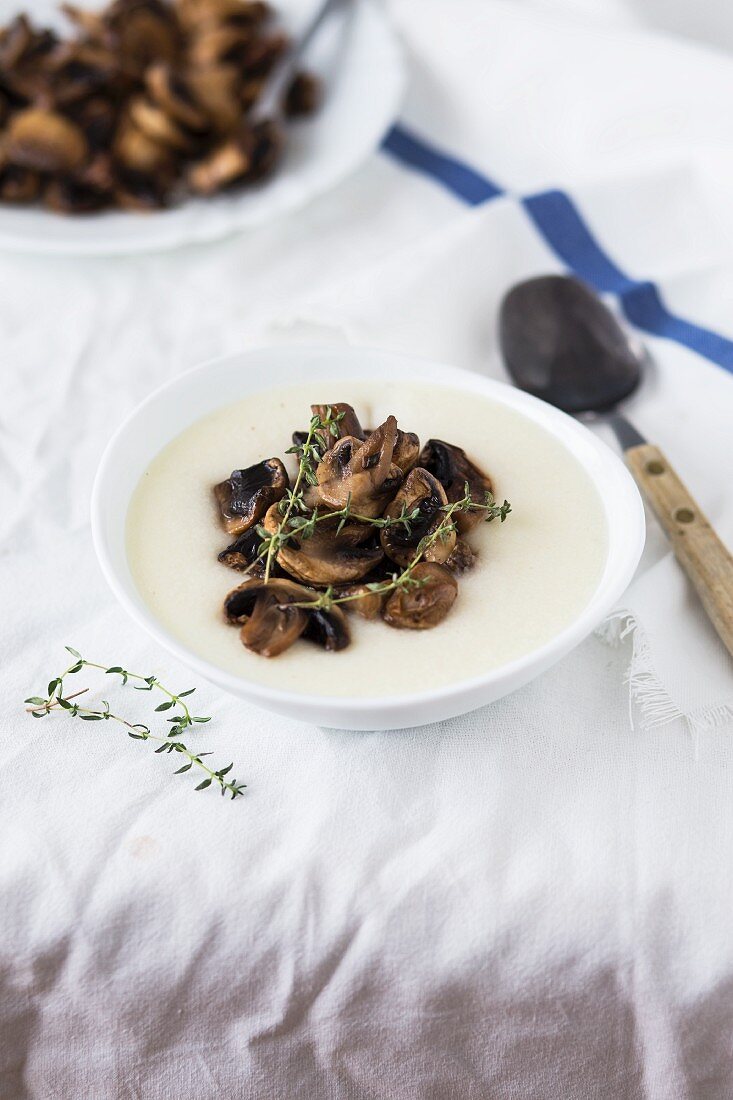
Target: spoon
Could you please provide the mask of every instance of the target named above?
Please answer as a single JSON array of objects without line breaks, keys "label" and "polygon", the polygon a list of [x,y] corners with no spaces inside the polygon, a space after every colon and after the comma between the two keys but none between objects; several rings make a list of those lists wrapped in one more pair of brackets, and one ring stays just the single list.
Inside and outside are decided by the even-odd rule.
[{"label": "spoon", "polygon": [[710,619],[729,652],[733,656],[733,558],[661,450],[648,442],[617,408],[638,386],[642,376],[645,356],[600,299],[583,283],[571,277],[551,275],[534,278],[515,285],[506,295],[499,309],[499,343],[509,373],[517,386],[573,415],[594,414],[612,427],[634,477],[672,543],[674,553],[693,584]]},{"label": "spoon", "polygon": [[289,46],[270,73],[250,114],[250,121],[257,122],[268,120],[277,121],[282,118],[285,93],[297,71],[299,65],[308,46],[322,26],[335,10],[344,6],[351,0],[319,0],[305,25],[297,37]]}]

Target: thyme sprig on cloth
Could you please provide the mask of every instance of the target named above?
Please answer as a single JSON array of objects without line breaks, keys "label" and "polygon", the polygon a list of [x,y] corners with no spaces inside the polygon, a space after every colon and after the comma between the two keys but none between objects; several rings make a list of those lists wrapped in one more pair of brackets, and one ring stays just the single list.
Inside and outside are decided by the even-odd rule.
[{"label": "thyme sprig on cloth", "polygon": [[[44,718],[54,711],[64,712],[67,716],[85,721],[112,721],[124,727],[132,739],[157,742],[156,754],[177,753],[186,760],[174,774],[186,773],[195,767],[204,777],[195,789],[204,790],[213,784],[219,786],[222,796],[229,794],[232,800],[242,795],[246,785],[240,783],[233,777],[229,778],[234,763],[217,770],[210,768],[202,759],[213,754],[206,752],[192,752],[180,739],[183,732],[197,724],[209,723],[211,717],[193,715],[185,701],[196,689],[191,688],[177,694],[172,692],[155,677],[131,672],[118,665],[108,666],[87,660],[75,649],[65,646],[74,660],[63,672],[48,683],[46,697],[34,696],[25,699],[28,711],[34,718]],[[174,711],[166,720],[170,727],[165,736],[153,733],[148,725],[132,722],[111,711],[109,703],[103,699],[101,708],[87,707],[78,702],[79,697],[89,691],[88,686],[68,694],[65,685],[67,677],[78,674],[85,668],[99,670],[108,675],[118,675],[123,686],[135,681],[131,686],[138,691],[159,692],[166,698],[155,708],[155,713]]]}]

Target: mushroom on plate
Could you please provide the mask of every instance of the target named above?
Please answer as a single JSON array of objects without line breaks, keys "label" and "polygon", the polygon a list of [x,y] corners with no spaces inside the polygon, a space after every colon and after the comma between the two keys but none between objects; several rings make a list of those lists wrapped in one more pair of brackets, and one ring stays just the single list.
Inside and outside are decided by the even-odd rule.
[{"label": "mushroom on plate", "polygon": [[[484,503],[487,492],[492,492],[492,481],[477,466],[468,459],[464,450],[438,439],[429,439],[420,454],[419,465],[434,475],[444,488],[449,503],[453,503],[463,498],[466,484],[468,484],[471,500],[478,504]],[[454,519],[459,533],[464,534],[481,521],[482,516],[480,511],[456,512]]]},{"label": "mushroom on plate", "polygon": [[323,457],[317,468],[316,495],[325,506],[335,509],[343,508],[348,503],[353,513],[372,518],[379,516],[402,482],[402,470],[392,462],[397,433],[396,419],[392,415],[363,442],[352,435],[341,438]]},{"label": "mushroom on plate", "polygon": [[4,152],[8,162],[17,167],[48,173],[56,172],[69,173],[80,168],[88,157],[88,146],[82,130],[68,118],[58,112],[41,108],[29,108],[16,114],[11,120],[6,132]]},{"label": "mushroom on plate", "polygon": [[344,648],[349,643],[349,633],[343,613],[336,607],[329,609],[314,608],[313,610],[297,605],[314,601],[316,594],[312,590],[285,579],[272,579],[250,578],[227,595],[224,604],[224,615],[230,623],[241,626],[240,637],[244,646],[265,657],[275,657],[288,648],[301,636],[332,651]]},{"label": "mushroom on plate", "polygon": [[[385,510],[385,517],[395,520],[404,515],[405,521],[384,527],[380,534],[381,544],[388,558],[405,568],[414,558],[421,541],[435,532],[445,520],[446,494],[440,482],[426,470],[416,466],[408,475],[393,501]],[[447,525],[424,552],[424,560],[431,562],[443,562],[452,554],[456,541],[455,531],[451,525]]]},{"label": "mushroom on plate", "polygon": [[457,596],[457,583],[453,575],[443,566],[436,563],[425,562],[417,565],[412,572],[411,577],[415,584],[398,588],[389,597],[385,605],[383,615],[384,621],[393,628],[418,630],[432,628],[442,621],[450,610]]},{"label": "mushroom on plate", "polygon": [[227,532],[237,536],[253,527],[260,521],[272,504],[281,501],[289,486],[289,478],[282,461],[277,458],[271,458],[247,468],[233,471],[230,478],[215,486],[214,491]]}]

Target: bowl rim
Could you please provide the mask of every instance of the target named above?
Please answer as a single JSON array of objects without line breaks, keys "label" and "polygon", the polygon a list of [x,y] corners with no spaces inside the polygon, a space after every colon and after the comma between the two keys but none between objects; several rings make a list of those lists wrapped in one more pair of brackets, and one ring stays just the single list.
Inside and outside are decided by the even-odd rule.
[{"label": "bowl rim", "polygon": [[[110,438],[101,457],[91,492],[91,520],[93,544],[103,576],[121,606],[157,643],[198,674],[236,696],[245,697],[270,709],[299,707],[315,710],[338,710],[339,714],[356,720],[386,709],[398,713],[412,707],[443,703],[495,684],[516,679],[536,666],[538,674],[588,636],[616,604],[633,577],[644,546],[646,530],[644,507],[636,483],[620,457],[579,421],[543,401],[511,385],[475,372],[418,356],[365,346],[329,344],[277,344],[254,347],[214,358],[186,370],[156,388],[127,414]],[[564,628],[547,641],[512,660],[481,673],[426,690],[402,694],[363,696],[331,696],[272,687],[230,672],[196,654],[174,636],[155,617],[140,595],[139,605],[132,600],[114,564],[104,525],[103,502],[109,476],[128,433],[151,406],[186,388],[210,372],[223,369],[246,358],[281,357],[285,352],[294,360],[300,355],[339,359],[341,366],[348,355],[367,356],[399,366],[400,376],[413,381],[427,368],[441,377],[425,379],[431,384],[473,390],[537,422],[562,444],[566,435],[583,441],[593,449],[617,483],[617,489],[625,498],[625,534],[622,540],[612,524],[594,474],[587,470],[602,501],[607,525],[607,551],[603,573],[586,605]],[[216,409],[245,398],[249,393],[278,388],[273,375],[263,387],[245,384],[255,373],[244,370],[242,393],[189,420],[189,426]],[[125,519],[134,488],[125,502]],[[158,454],[170,439],[151,453]]]}]

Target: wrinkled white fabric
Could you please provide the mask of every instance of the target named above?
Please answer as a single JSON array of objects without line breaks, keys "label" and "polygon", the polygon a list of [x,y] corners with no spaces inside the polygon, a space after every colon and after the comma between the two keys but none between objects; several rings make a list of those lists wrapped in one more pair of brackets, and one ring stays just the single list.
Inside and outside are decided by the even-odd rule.
[{"label": "wrinkled white fabric", "polygon": [[[195,681],[125,618],[99,577],[88,534],[88,496],[96,464],[111,430],[150,389],[198,361],[268,339],[312,338],[309,316],[322,336],[326,303],[339,332],[496,373],[494,317],[502,287],[556,263],[510,199],[468,212],[441,189],[378,154],[356,178],[300,215],[240,239],[165,256],[89,261],[0,257],[0,489],[2,630],[0,796],[0,1097],[104,1100],[241,1097],[574,1100],[725,1100],[733,1094],[733,879],[733,724],[643,728],[623,680],[633,652],[628,637],[615,649],[594,636],[528,688],[472,715],[423,729],[367,734],[317,729],[280,719],[197,684],[196,709],[214,718],[191,738],[249,785],[245,798],[231,804],[171,773],[173,764],[109,725],[28,718],[21,704],[65,664],[64,644],[185,688]],[[600,238],[627,270],[657,280],[671,308],[730,335],[733,216],[730,209],[733,60],[622,27],[611,31],[538,5],[475,0],[400,0],[394,8],[409,48],[413,79],[405,119],[523,193],[556,182],[573,192]],[[718,368],[665,341],[651,341],[658,371],[633,410],[642,429],[668,451],[714,521],[731,539],[730,440],[733,381]],[[149,713],[149,698],[108,683],[96,694],[135,721]],[[683,647],[701,623],[684,595],[669,625]],[[429,303],[416,299],[435,259],[451,260]],[[651,527],[648,555],[666,569],[663,542]],[[394,288],[393,314],[384,316],[384,288]],[[485,280],[485,312],[470,285]],[[483,324],[484,345],[466,325]],[[643,622],[643,592],[633,606]]]}]

